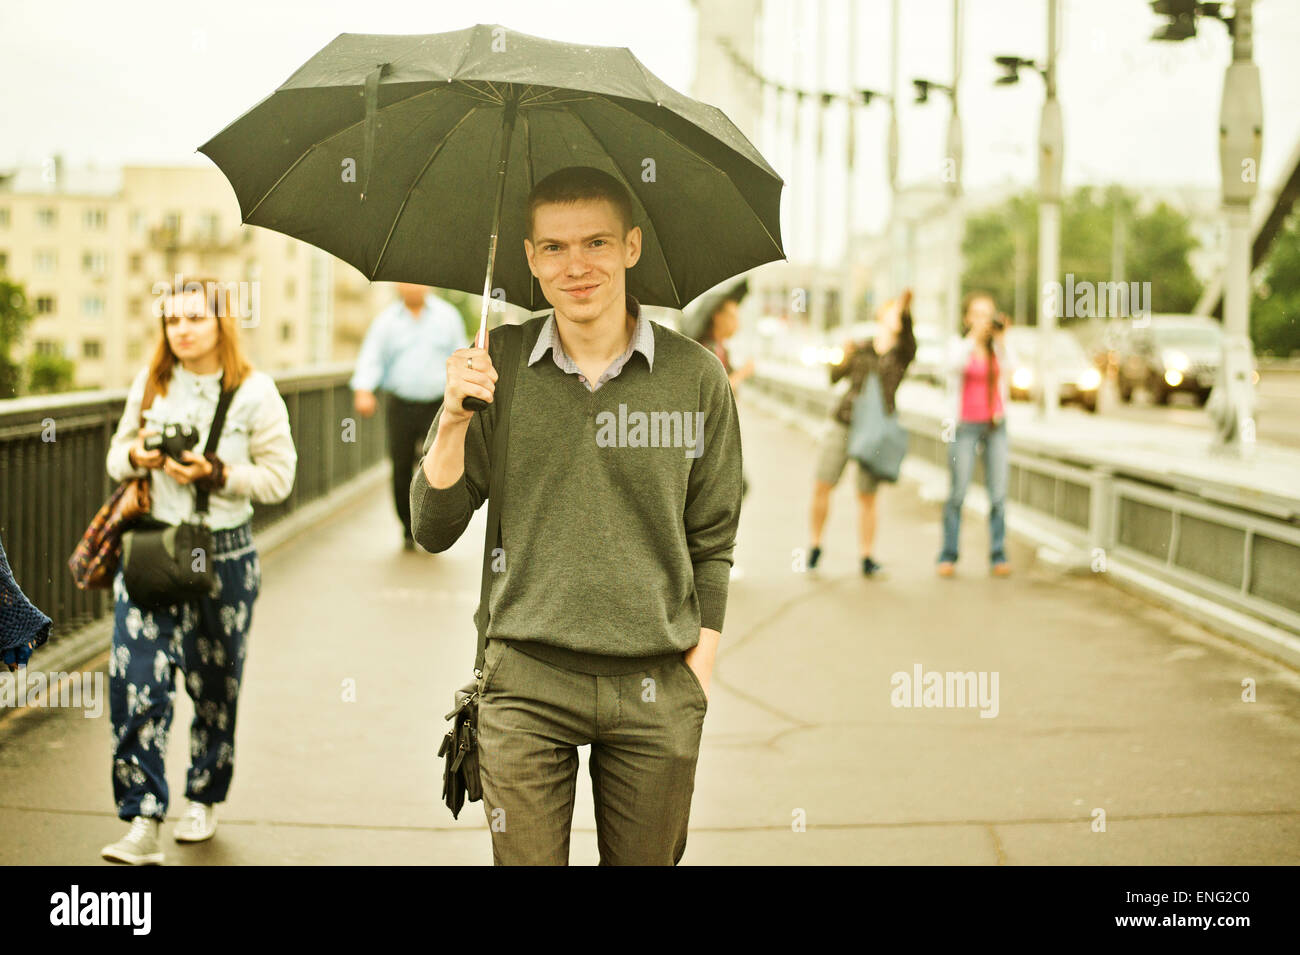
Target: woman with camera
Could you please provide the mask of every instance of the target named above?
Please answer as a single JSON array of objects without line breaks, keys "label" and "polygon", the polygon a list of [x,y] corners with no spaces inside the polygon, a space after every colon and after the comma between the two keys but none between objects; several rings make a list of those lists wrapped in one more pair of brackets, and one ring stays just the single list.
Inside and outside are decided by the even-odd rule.
[{"label": "woman with camera", "polygon": [[[172,721],[175,671],[180,668],[196,713],[190,728],[190,765],[185,789],[189,803],[173,833],[179,843],[210,839],[216,828],[215,804],[224,801],[232,780],[237,703],[253,607],[261,586],[260,564],[251,533],[252,504],[284,501],[293,486],[297,460],[286,406],[270,376],[253,369],[242,354],[235,317],[220,304],[220,283],[193,279],[166,290],[155,354],[132,382],[122,418],[107,455],[107,470],[114,480],[149,476],[152,521],[174,527],[194,517],[198,489],[208,491],[206,524],[212,531],[212,554],[196,556],[210,561],[220,585],[220,596],[180,599],[168,606],[143,607],[131,598],[121,568],[114,579],[115,616],[109,670],[114,753],[112,779],[118,816],[132,825],[121,840],[102,849],[104,858],[132,864],[162,863],[158,832],[170,800],[163,762]],[[203,454],[222,394],[233,389],[213,452]]]},{"label": "woman with camera", "polygon": [[1009,472],[1008,445],[1005,415],[1010,402],[1008,379],[1012,360],[1005,341],[1005,318],[999,314],[991,294],[978,291],[967,294],[963,311],[964,338],[954,339],[947,355],[947,392],[950,411],[944,426],[950,466],[950,492],[943,511],[943,543],[937,566],[938,575],[947,578],[953,577],[958,554],[962,511],[978,448],[983,445],[989,509],[990,561],[993,575],[1003,577],[1011,573],[1005,550],[1005,505]]}]

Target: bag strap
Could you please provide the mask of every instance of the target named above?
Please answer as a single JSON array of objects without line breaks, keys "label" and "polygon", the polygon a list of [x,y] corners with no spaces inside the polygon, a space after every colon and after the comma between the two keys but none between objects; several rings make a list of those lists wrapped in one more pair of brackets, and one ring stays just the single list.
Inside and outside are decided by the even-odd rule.
[{"label": "bag strap", "polygon": [[493,551],[502,543],[500,518],[505,486],[505,469],[511,406],[515,381],[524,359],[522,344],[523,326],[516,326],[518,333],[503,335],[505,341],[501,357],[501,373],[494,390],[494,408],[487,519],[479,609],[474,616],[477,626],[477,646],[474,667],[474,675],[481,679],[485,656],[486,635],[489,619],[488,607],[492,580]]},{"label": "bag strap", "polygon": [[[227,411],[235,393],[239,386],[231,389],[222,391],[217,404],[213,420],[209,430],[204,452],[205,456],[214,452],[216,448],[223,429]],[[196,504],[195,511],[196,515],[207,515],[210,493],[206,488],[196,488]]]}]

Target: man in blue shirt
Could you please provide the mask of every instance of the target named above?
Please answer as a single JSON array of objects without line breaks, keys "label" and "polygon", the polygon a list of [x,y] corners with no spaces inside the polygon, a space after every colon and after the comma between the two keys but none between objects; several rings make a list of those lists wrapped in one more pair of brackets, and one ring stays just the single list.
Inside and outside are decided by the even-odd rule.
[{"label": "man in blue shirt", "polygon": [[414,468],[445,391],[446,363],[452,352],[469,345],[460,311],[422,285],[398,282],[399,300],[379,314],[367,330],[350,384],[357,413],[366,418],[374,414],[377,404],[376,391],[385,390],[389,450],[392,461],[392,489],[396,509],[404,529],[404,548],[413,551],[409,491]]}]

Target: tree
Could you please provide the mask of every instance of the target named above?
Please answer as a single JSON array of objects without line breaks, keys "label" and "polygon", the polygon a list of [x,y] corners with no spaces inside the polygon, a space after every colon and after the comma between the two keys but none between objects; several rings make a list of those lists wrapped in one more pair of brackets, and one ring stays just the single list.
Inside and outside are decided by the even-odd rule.
[{"label": "tree", "polygon": [[61,355],[33,354],[28,357],[27,364],[28,392],[34,394],[43,394],[61,392],[71,390],[75,374],[75,363]]},{"label": "tree", "polygon": [[1257,351],[1286,356],[1300,350],[1300,212],[1292,211],[1273,242],[1264,264],[1264,278],[1254,298],[1251,313],[1251,336]]},{"label": "tree", "polygon": [[23,286],[0,277],[0,399],[16,397],[21,383],[20,367],[10,358],[11,349],[21,341],[24,332],[33,317]]},{"label": "tree", "polygon": [[[1072,274],[1074,284],[1110,282],[1115,219],[1118,214],[1124,227],[1124,282],[1150,282],[1152,311],[1190,312],[1201,292],[1201,284],[1192,271],[1187,257],[1197,246],[1186,216],[1162,202],[1146,213],[1137,213],[1137,197],[1115,186],[1100,194],[1091,187],[1080,187],[1062,202],[1060,269],[1059,281]],[[1035,321],[1041,284],[1037,279],[1038,201],[1033,190],[1010,199],[1001,206],[969,219],[963,244],[966,267],[962,285],[967,289],[979,288],[993,292],[1001,308],[1009,311],[1015,298],[1015,252],[1017,231],[1022,239],[1026,267],[1026,314]]]}]

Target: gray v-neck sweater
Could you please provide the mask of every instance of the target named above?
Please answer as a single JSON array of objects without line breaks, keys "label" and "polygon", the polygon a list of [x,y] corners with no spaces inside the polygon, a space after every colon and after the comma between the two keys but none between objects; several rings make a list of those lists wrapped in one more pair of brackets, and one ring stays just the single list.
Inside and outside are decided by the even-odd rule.
[{"label": "gray v-neck sweater", "polygon": [[[683,651],[697,645],[700,627],[722,631],[741,500],[742,453],[736,405],[720,360],[696,342],[656,323],[653,371],[637,352],[618,375],[593,392],[550,360],[525,365],[544,323],[545,314],[518,326],[505,325],[491,332],[489,350],[500,376],[500,355],[507,335],[521,335],[521,362],[513,396],[501,524],[504,568],[493,574],[487,638],[553,646],[583,654],[636,658]],[[433,489],[419,466],[411,486],[413,536],[424,549],[437,553],[451,547],[487,496],[496,404],[473,416],[466,433],[465,474],[449,488]],[[437,434],[441,409],[425,442],[426,454]]]}]

